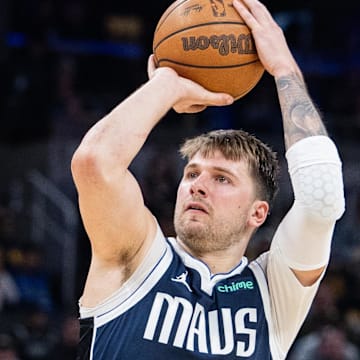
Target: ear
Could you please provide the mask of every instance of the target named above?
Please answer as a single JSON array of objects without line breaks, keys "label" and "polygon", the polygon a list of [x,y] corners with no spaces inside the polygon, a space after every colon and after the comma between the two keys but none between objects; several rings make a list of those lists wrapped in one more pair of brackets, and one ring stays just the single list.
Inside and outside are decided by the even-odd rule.
[{"label": "ear", "polygon": [[265,221],[269,212],[269,206],[268,202],[261,200],[255,200],[251,208],[248,221],[250,226],[257,228],[261,226]]}]

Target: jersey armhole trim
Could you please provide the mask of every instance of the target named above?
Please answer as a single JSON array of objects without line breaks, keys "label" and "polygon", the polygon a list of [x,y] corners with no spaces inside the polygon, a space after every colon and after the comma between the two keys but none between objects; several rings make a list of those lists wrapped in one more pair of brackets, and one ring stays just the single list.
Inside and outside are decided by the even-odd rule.
[{"label": "jersey armhole trim", "polygon": [[275,360],[284,360],[286,355],[281,350],[278,342],[276,333],[275,329],[275,325],[272,317],[270,296],[269,291],[267,280],[263,269],[259,263],[255,260],[250,263],[249,267],[253,273],[258,283],[264,307],[264,311],[266,319],[268,324],[269,332],[269,344],[272,357]]},{"label": "jersey armhole trim", "polygon": [[[80,306],[80,318],[94,317],[95,327],[105,323],[122,313],[133,306],[145,296],[146,296],[167,269],[172,260],[173,256],[172,250],[166,240],[159,226],[157,233],[153,243],[148,253],[143,261],[134,273],[121,287],[102,303],[92,308],[88,308]],[[143,289],[140,293],[139,288]]]}]

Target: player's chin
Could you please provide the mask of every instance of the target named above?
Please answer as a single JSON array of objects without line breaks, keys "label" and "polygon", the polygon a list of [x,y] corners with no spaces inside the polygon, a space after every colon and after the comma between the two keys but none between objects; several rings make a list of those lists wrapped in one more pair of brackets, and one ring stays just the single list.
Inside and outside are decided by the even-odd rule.
[{"label": "player's chin", "polygon": [[207,227],[206,222],[201,216],[194,214],[187,214],[184,216],[176,222],[175,223],[176,228],[185,233],[195,233]]}]

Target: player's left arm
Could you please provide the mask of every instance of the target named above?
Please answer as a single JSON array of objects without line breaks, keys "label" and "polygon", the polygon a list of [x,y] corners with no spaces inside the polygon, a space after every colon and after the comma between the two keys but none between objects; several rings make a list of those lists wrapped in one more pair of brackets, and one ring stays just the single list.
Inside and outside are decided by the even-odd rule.
[{"label": "player's left arm", "polygon": [[279,245],[286,261],[302,285],[307,286],[313,284],[318,280],[327,264],[329,256],[333,229],[336,221],[342,214],[344,210],[344,199],[341,166],[341,162],[335,145],[328,136],[320,115],[310,97],[305,84],[303,75],[289,48],[283,32],[266,7],[259,0],[234,0],[234,6],[252,31],[259,57],[266,70],[274,77],[276,84],[282,115],[286,150],[292,184],[295,198],[294,205],[278,228],[279,242],[276,235],[274,245]]},{"label": "player's left arm", "polygon": [[293,73],[275,78],[283,116],[286,151],[289,172],[294,194],[294,203],[279,225],[275,233],[268,256],[267,275],[272,304],[272,320],[271,325],[278,345],[282,352],[287,352],[308,312],[330,258],[330,252],[334,228],[337,220],[342,216],[345,207],[341,160],[334,142],[328,136],[320,115],[312,101],[306,89],[303,79]]},{"label": "player's left arm", "polygon": [[294,73],[289,75],[275,78],[282,112],[285,141],[289,171],[294,191],[294,204],[280,225],[278,231],[282,235],[276,240],[288,264],[302,285],[307,286],[311,285],[319,279],[329,260],[333,230],[336,222],[343,214],[345,206],[341,162],[337,149],[334,143],[328,136],[320,115],[309,95],[302,77]]},{"label": "player's left arm", "polygon": [[272,302],[272,324],[277,343],[283,352],[287,352],[307,314],[329,261],[333,233],[336,222],[343,214],[345,207],[341,160],[334,142],[327,135],[319,113],[311,100],[301,77],[292,74],[287,76],[275,77],[283,116],[287,161],[294,194],[294,203],[276,230],[268,256],[267,271],[268,284]]}]

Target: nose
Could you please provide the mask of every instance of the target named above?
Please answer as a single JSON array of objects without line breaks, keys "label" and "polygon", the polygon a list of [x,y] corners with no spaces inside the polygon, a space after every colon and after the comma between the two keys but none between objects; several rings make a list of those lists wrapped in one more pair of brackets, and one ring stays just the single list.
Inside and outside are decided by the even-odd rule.
[{"label": "nose", "polygon": [[208,190],[205,184],[205,180],[203,176],[199,176],[199,177],[195,179],[192,183],[190,187],[190,191],[192,195],[197,195],[203,197],[207,197],[208,193]]}]

